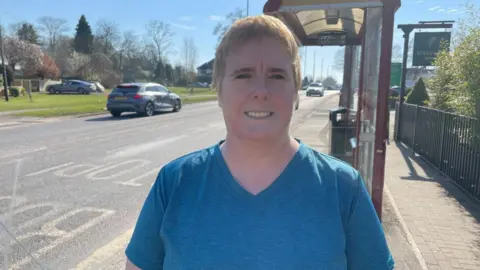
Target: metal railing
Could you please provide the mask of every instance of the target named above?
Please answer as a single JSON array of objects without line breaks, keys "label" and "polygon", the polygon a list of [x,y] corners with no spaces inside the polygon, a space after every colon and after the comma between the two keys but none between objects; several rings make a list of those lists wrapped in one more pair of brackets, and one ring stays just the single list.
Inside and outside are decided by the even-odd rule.
[{"label": "metal railing", "polygon": [[[400,132],[396,134],[397,140],[402,142],[407,146],[420,155],[455,182],[467,192],[475,198],[480,199],[480,121],[476,119],[429,108],[404,103],[402,109],[401,122],[397,125],[401,125]],[[400,105],[397,102],[396,113]]]}]

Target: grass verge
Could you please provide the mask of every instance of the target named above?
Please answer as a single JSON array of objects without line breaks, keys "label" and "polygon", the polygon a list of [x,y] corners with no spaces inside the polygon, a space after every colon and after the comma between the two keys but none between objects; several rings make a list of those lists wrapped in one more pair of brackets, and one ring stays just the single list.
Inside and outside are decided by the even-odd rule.
[{"label": "grass verge", "polygon": [[[14,116],[43,117],[55,117],[62,116],[83,114],[94,113],[104,113],[105,102],[94,104],[88,104],[72,106],[65,107],[51,108],[33,111],[27,111],[15,113],[11,114]],[[202,102],[212,101],[217,99],[216,95],[199,95],[197,96],[194,95],[190,96],[182,96],[182,100],[184,104],[189,104],[193,103]]]}]

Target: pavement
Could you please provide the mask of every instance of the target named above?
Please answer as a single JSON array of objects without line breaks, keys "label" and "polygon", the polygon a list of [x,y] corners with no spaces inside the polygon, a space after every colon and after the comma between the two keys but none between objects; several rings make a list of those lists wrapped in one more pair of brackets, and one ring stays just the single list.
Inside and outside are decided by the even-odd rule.
[{"label": "pavement", "polygon": [[[480,203],[464,192],[451,180],[444,176],[432,166],[401,143],[396,143],[392,141],[387,148],[387,154],[385,180],[385,195],[390,198],[394,209],[400,217],[402,225],[406,230],[409,242],[416,254],[421,264],[422,269],[480,269]],[[394,120],[394,113],[391,112],[390,129],[393,138]]]},{"label": "pavement", "polygon": [[[168,113],[146,118],[128,115],[115,119],[107,115],[79,118],[62,118],[40,123],[23,122],[14,126],[0,127],[0,270],[8,264],[10,269],[123,269],[125,264],[124,249],[129,240],[139,211],[160,167],[178,156],[216,143],[225,136],[223,118],[216,102],[186,105],[180,113]],[[396,262],[396,269],[480,269],[480,203],[473,200],[449,180],[401,145],[390,142],[387,152],[382,222],[389,246]],[[328,154],[329,146],[328,110],[339,105],[337,92],[329,92],[325,97],[305,97],[302,92],[299,110],[294,113],[291,128],[293,135],[312,147]],[[390,120],[392,130],[394,121]]]},{"label": "pavement", "polygon": [[[186,104],[179,113],[164,113],[149,117],[138,117],[134,115],[125,115],[117,119],[107,115],[80,117],[62,117],[45,120],[2,116],[0,130],[0,269],[123,269],[125,262],[124,249],[129,239],[144,200],[161,166],[181,155],[215,144],[225,136],[223,117],[216,101],[194,104]],[[326,97],[306,97],[302,91],[299,110],[295,111],[292,120],[292,130],[300,128],[311,113],[318,108],[330,109],[338,105],[338,91],[328,91]]]}]

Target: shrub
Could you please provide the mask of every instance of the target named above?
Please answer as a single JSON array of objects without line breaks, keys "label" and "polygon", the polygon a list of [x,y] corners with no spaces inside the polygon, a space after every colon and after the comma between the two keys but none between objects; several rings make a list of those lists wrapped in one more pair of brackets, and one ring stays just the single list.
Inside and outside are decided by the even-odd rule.
[{"label": "shrub", "polygon": [[26,89],[20,86],[16,86],[14,87],[10,87],[9,90],[9,95],[13,97],[24,96],[26,93]]},{"label": "shrub", "polygon": [[406,99],[406,103],[422,106],[429,104],[429,96],[427,92],[425,84],[422,78],[420,78],[416,83],[413,89],[408,95]]}]

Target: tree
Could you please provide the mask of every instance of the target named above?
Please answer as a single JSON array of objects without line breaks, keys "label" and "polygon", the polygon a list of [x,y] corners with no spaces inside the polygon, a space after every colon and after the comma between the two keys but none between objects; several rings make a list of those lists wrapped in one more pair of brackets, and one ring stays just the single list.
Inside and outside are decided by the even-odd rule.
[{"label": "tree", "polygon": [[302,86],[306,86],[313,82],[313,79],[311,77],[307,76],[305,76],[302,81]]},{"label": "tree", "polygon": [[94,49],[96,52],[100,52],[110,56],[114,52],[115,48],[114,44],[118,44],[120,37],[118,26],[115,22],[102,19],[97,22],[96,29],[96,34],[94,40]]},{"label": "tree", "polygon": [[334,57],[334,64],[333,66],[334,70],[341,71],[345,70],[344,69],[344,64],[345,48],[343,47],[337,50]]},{"label": "tree", "polygon": [[146,26],[147,37],[145,41],[146,47],[145,47],[147,55],[149,56],[154,68],[161,59],[165,59],[165,55],[171,50],[172,41],[174,34],[171,28],[170,24],[160,21],[156,20],[150,20]]},{"label": "tree", "polygon": [[71,58],[73,54],[73,38],[66,36],[59,36],[56,41],[57,45],[55,51],[55,55],[51,56],[54,59],[57,66],[59,68],[60,74],[62,77],[68,74],[71,75],[73,74],[73,70],[70,67]]},{"label": "tree", "polygon": [[91,54],[93,50],[93,37],[91,28],[84,15],[81,15],[81,16],[77,25],[76,29],[76,33],[74,39],[74,50],[77,52],[87,54]]},{"label": "tree", "polygon": [[236,8],[234,11],[227,14],[226,18],[226,22],[220,22],[215,26],[213,31],[213,35],[217,36],[217,45],[218,45],[225,34],[233,23],[238,20],[245,17],[246,15],[245,11],[244,10],[240,8]]},{"label": "tree", "polygon": [[35,44],[39,44],[39,37],[35,28],[32,24],[25,22],[21,22],[10,25],[11,30],[14,36],[20,40],[30,43]]},{"label": "tree", "polygon": [[165,75],[167,83],[167,84],[174,83],[174,73],[173,68],[171,64],[167,63],[165,66]]},{"label": "tree", "polygon": [[418,79],[412,91],[407,97],[406,99],[406,103],[422,106],[428,105],[430,99],[426,89],[425,83],[421,77],[420,79]]},{"label": "tree", "polygon": [[166,74],[165,65],[164,65],[162,60],[158,61],[154,74],[154,79],[158,82],[162,84],[164,83],[166,76]]},{"label": "tree", "polygon": [[180,86],[184,85],[183,86],[187,84],[187,81],[185,69],[180,65],[176,65],[174,71],[175,80],[175,84]]},{"label": "tree", "polygon": [[194,41],[192,37],[185,37],[183,41],[182,53],[183,59],[183,66],[185,67],[186,71],[191,73],[195,73],[197,60],[198,58],[197,48]]},{"label": "tree", "polygon": [[[467,16],[461,19],[454,37],[453,51],[443,50],[443,52],[438,53],[434,63],[436,67],[436,71],[434,75],[428,83],[430,89],[432,93],[433,99],[432,106],[439,109],[445,108],[456,113],[467,115],[480,119],[480,78],[477,73],[480,68],[480,8],[473,5],[466,5]],[[478,133],[480,137],[480,124]]]},{"label": "tree", "polygon": [[335,88],[337,84],[337,83],[336,79],[330,76],[329,76],[325,78],[322,83],[324,87],[328,87]]},{"label": "tree", "polygon": [[66,20],[61,18],[57,18],[45,16],[38,18],[39,29],[43,36],[45,46],[46,44],[46,49],[51,53],[49,54],[55,57],[55,50],[58,46],[57,41],[60,36],[70,29],[69,28]]},{"label": "tree", "polygon": [[14,38],[6,38],[4,41],[5,52],[5,56],[12,70],[16,69],[17,65],[20,65],[24,71],[24,75],[32,75],[37,73],[42,64],[43,54],[40,49],[38,45],[34,45],[18,39]]},{"label": "tree", "polygon": [[[4,75],[4,71],[3,73],[4,68],[3,64],[0,64],[0,80],[1,78],[4,82],[6,80],[8,86],[10,86],[14,79],[14,73],[10,66],[6,65],[5,67],[6,71],[6,75],[7,77],[5,80]],[[2,85],[1,83],[0,88],[4,87],[2,81]]]},{"label": "tree", "polygon": [[39,68],[38,76],[42,78],[43,79],[55,79],[59,77],[60,73],[60,72],[55,62],[51,57],[44,53],[43,58],[43,63],[40,69]]}]

